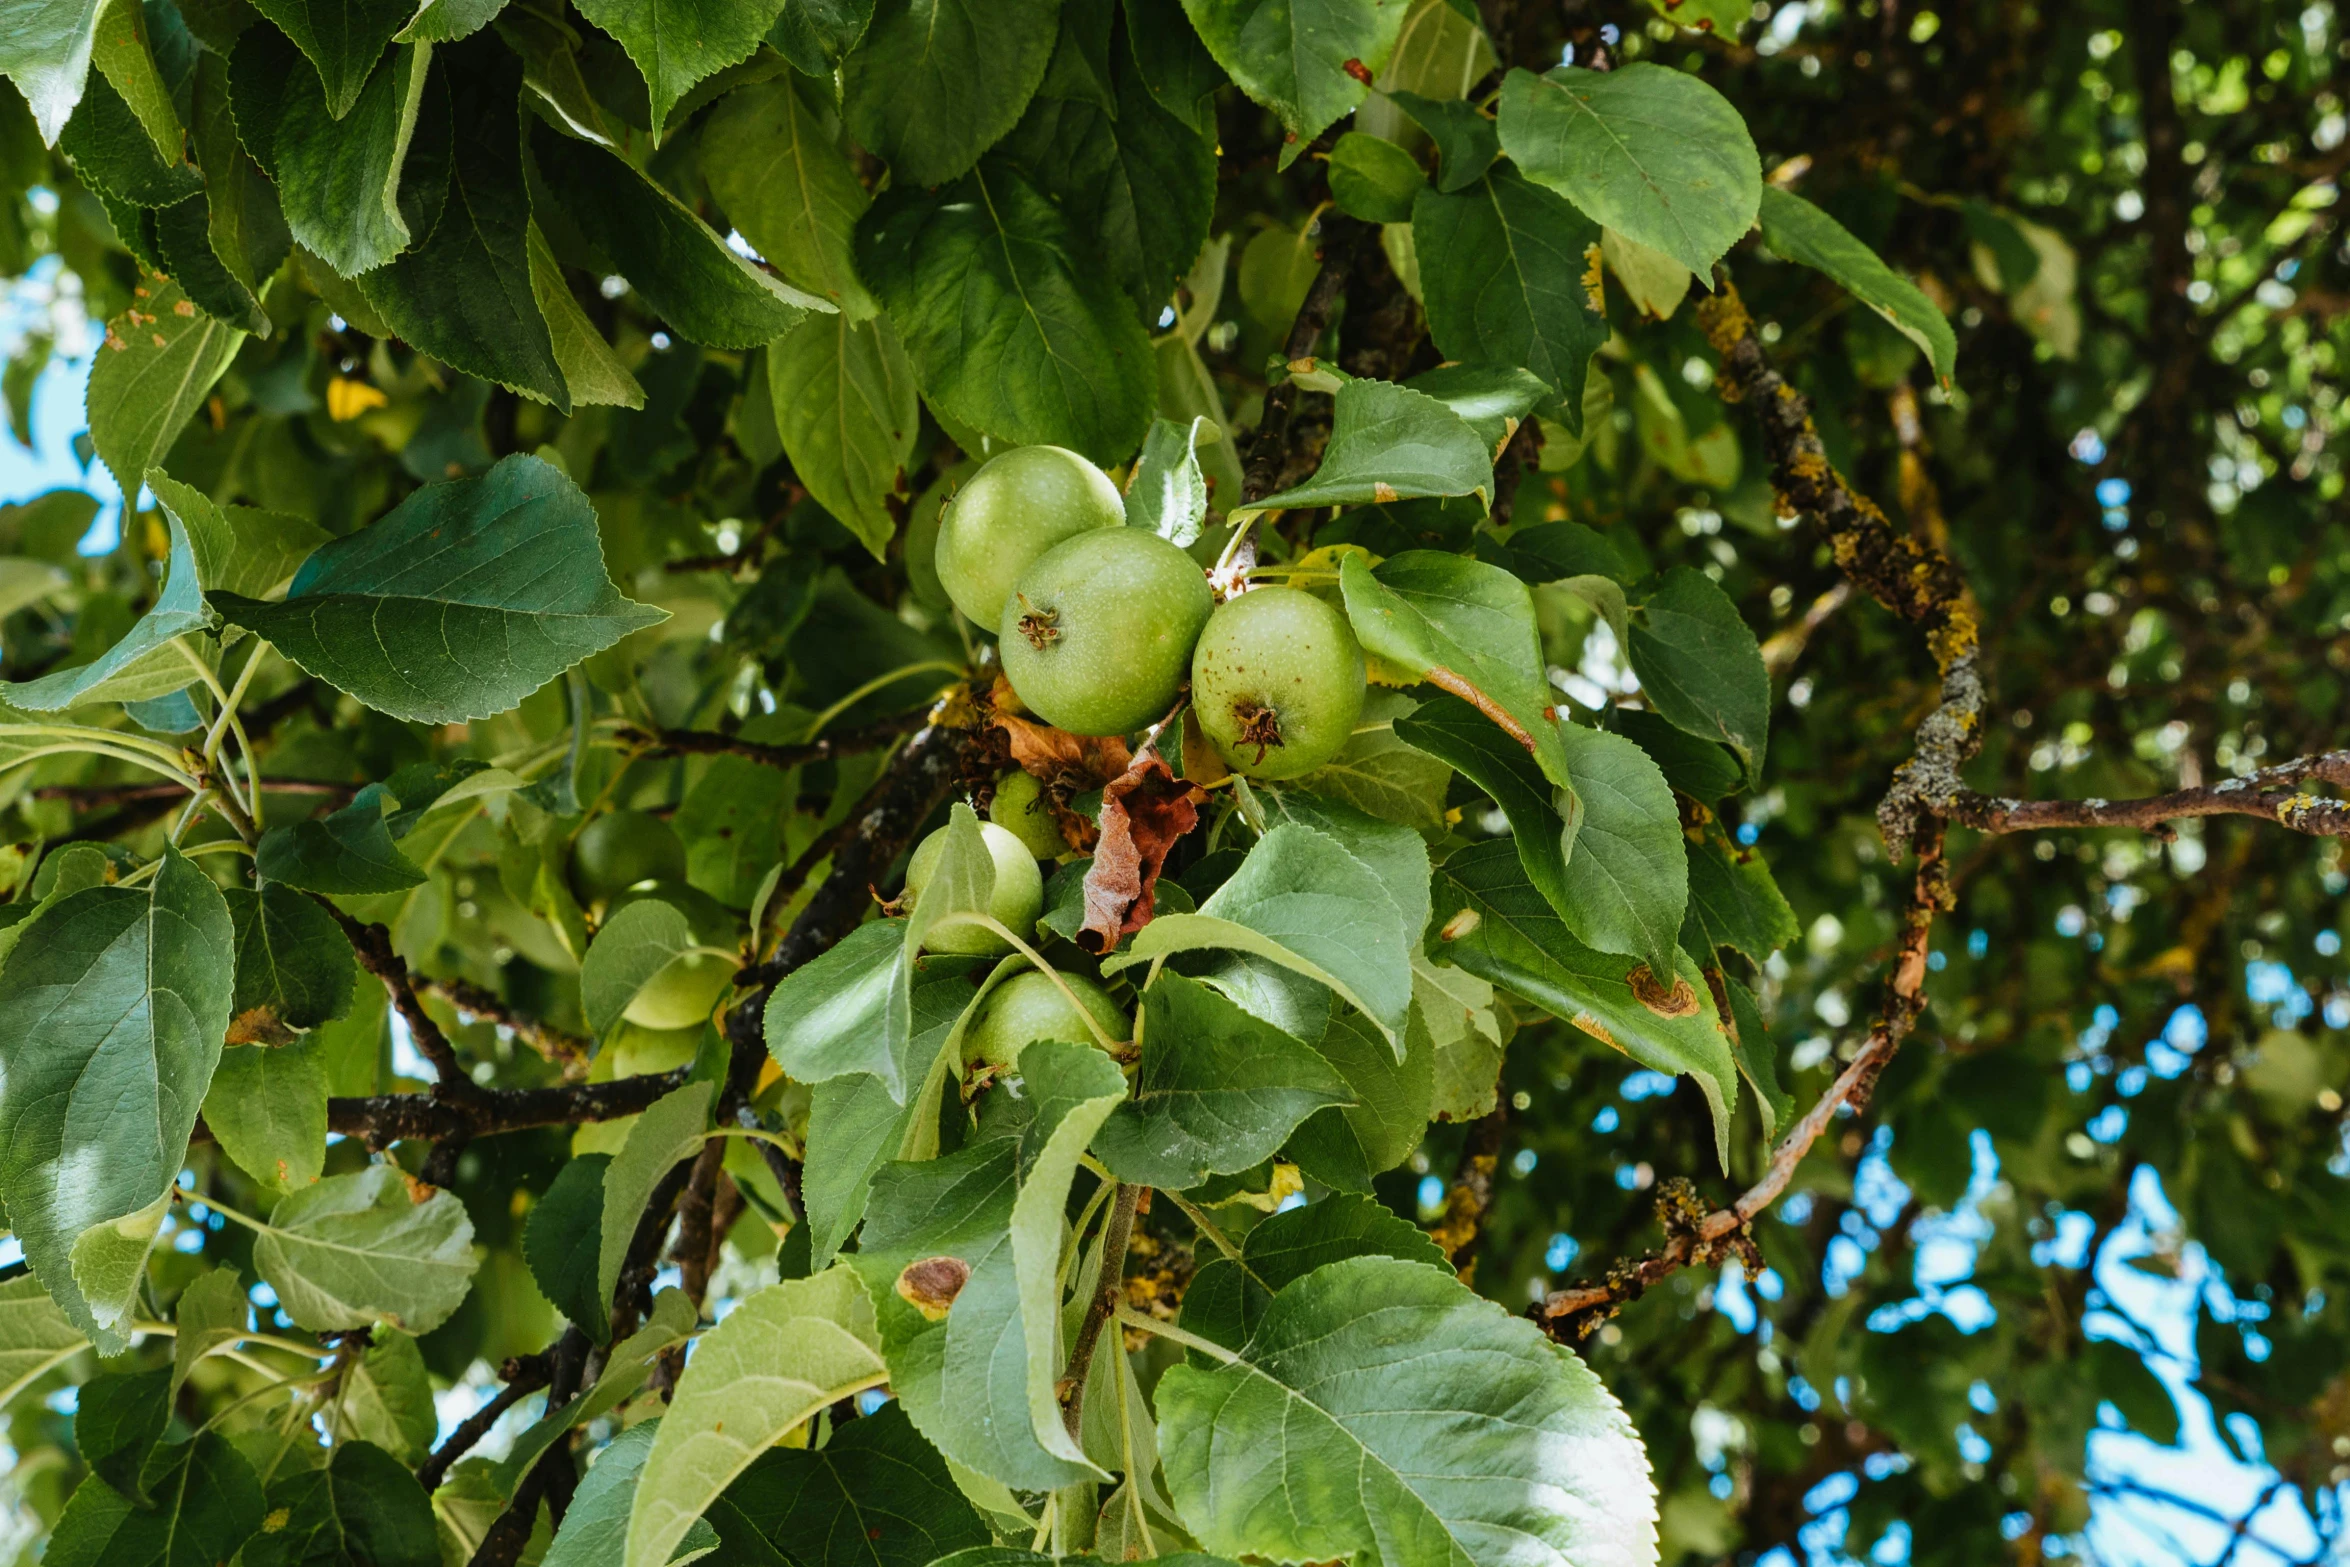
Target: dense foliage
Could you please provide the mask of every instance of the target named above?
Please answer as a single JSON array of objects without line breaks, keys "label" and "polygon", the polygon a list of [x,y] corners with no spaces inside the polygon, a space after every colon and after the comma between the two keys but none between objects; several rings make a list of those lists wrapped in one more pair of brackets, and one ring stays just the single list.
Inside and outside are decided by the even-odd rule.
[{"label": "dense foliage", "polygon": [[[0,381],[20,443],[44,369],[92,322],[84,457],[126,500],[61,489],[0,511],[0,1363],[12,1556],[51,1563],[1005,1564],[1054,1557],[1601,1567],[1804,1551],[1960,1563],[2095,1553],[2100,1506],[2286,1561],[2332,1549],[2350,1469],[2350,1154],[2344,1147],[2350,538],[2340,519],[2342,36],[2327,5],[1483,0],[21,0],[0,27],[0,269],[49,302]],[[2177,1444],[2186,1425],[2274,1479],[2242,1517],[2115,1467],[2113,1440]],[[2185,1345],[2101,1283],[2121,1266],[2172,1284]]]}]

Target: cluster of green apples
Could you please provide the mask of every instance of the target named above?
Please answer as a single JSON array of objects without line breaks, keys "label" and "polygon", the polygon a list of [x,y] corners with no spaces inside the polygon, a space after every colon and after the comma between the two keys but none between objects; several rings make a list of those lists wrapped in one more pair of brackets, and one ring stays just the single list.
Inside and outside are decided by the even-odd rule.
[{"label": "cluster of green apples", "polygon": [[1201,566],[1185,551],[1145,528],[1128,527],[1120,490],[1103,471],[1078,454],[1050,445],[1009,450],[988,461],[947,504],[936,544],[936,574],[956,608],[974,624],[997,635],[1003,672],[1022,702],[1045,721],[1074,735],[1128,735],[1166,716],[1188,677],[1198,725],[1233,772],[1264,779],[1296,778],[1325,764],[1346,744],[1360,716],[1366,685],[1364,657],[1343,614],[1323,597],[1288,587],[1260,587],[1217,603]]}]

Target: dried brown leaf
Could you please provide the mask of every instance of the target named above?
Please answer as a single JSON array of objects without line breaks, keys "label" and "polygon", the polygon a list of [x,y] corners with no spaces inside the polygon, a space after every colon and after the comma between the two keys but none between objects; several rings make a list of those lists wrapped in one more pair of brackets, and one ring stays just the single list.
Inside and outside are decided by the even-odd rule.
[{"label": "dried brown leaf", "polygon": [[1101,837],[1084,884],[1085,919],[1077,938],[1080,945],[1098,954],[1110,951],[1123,936],[1138,930],[1154,915],[1156,881],[1173,844],[1196,825],[1204,793],[1176,777],[1155,750],[1145,750],[1126,771],[1104,787]]}]

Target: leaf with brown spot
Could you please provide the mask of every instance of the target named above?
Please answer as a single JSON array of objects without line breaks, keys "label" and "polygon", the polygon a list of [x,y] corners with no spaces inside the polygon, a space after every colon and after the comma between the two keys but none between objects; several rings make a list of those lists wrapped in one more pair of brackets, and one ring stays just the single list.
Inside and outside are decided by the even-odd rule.
[{"label": "leaf with brown spot", "polygon": [[896,1292],[930,1321],[943,1321],[973,1272],[969,1263],[958,1257],[943,1255],[920,1259],[906,1266],[896,1279]]},{"label": "leaf with brown spot", "polygon": [[1658,1016],[1670,1019],[1694,1016],[1700,1009],[1695,989],[1686,978],[1676,976],[1669,990],[1660,982],[1646,964],[1636,966],[1626,975],[1626,982],[1639,1002]]},{"label": "leaf with brown spot", "polygon": [[1203,792],[1176,778],[1155,750],[1145,750],[1125,772],[1104,787],[1100,840],[1084,884],[1085,921],[1078,934],[1078,944],[1097,954],[1109,952],[1126,935],[1142,928],[1153,917],[1156,881],[1173,844],[1196,825]]},{"label": "leaf with brown spot", "polygon": [[224,1042],[230,1045],[256,1045],[276,1046],[288,1044],[300,1036],[285,1024],[274,1006],[264,1005],[249,1009],[232,1017]]}]

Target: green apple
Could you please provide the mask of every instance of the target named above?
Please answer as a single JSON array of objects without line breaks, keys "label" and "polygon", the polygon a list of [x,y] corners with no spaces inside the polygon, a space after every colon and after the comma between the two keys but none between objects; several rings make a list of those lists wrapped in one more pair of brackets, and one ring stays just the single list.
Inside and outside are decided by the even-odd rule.
[{"label": "green apple", "polygon": [[[991,821],[978,824],[994,866],[995,876],[988,914],[1024,940],[1032,940],[1036,921],[1043,911],[1043,888],[1037,858],[1019,836]],[[997,955],[1013,951],[1012,945],[992,931],[973,924],[954,924],[933,932],[925,941],[925,949],[938,954]],[[942,854],[948,829],[942,827],[926,837],[909,858],[903,897],[909,911],[917,906]]]},{"label": "green apple", "polygon": [[1082,1014],[1051,976],[1032,969],[1008,979],[987,995],[965,1032],[962,1049],[966,1066],[1013,1071],[1023,1048],[1039,1039],[1099,1045],[1100,1041],[1084,1016],[1089,1013],[1111,1040],[1123,1043],[1131,1036],[1129,1019],[1099,984],[1079,974],[1059,976],[1084,1009]]},{"label": "green apple", "polygon": [[1071,851],[1049,807],[1042,783],[1026,771],[1016,769],[997,780],[989,810],[989,820],[1015,835],[1037,860],[1054,860]]},{"label": "green apple", "polygon": [[1345,616],[1322,598],[1293,588],[1266,587],[1238,595],[1215,609],[1192,654],[1192,696],[1200,726],[1228,765],[1245,776],[1274,780],[1296,778],[1325,764],[1346,745],[1361,714],[1366,691],[1365,658]]},{"label": "green apple", "polygon": [[1087,532],[1055,547],[1024,572],[1003,612],[999,641],[1005,675],[1024,704],[1050,724],[1074,734],[1096,736],[1127,734],[1161,718],[1172,705],[1189,668],[1191,650],[1215,605],[1203,571],[1184,551],[1144,529],[1120,528]]},{"label": "green apple", "polygon": [[638,884],[651,880],[683,882],[687,871],[687,854],[681,839],[667,823],[641,810],[615,810],[596,817],[582,829],[572,845],[570,869],[573,889],[584,907],[615,897]]},{"label": "green apple", "polygon": [[941,516],[933,558],[936,576],[957,609],[982,630],[993,632],[1001,622],[1003,606],[1023,571],[1054,546],[1085,531],[1123,527],[1125,507],[1116,485],[1101,470],[1078,453],[1054,446],[1028,446],[1005,451],[990,460],[948,501]]}]

